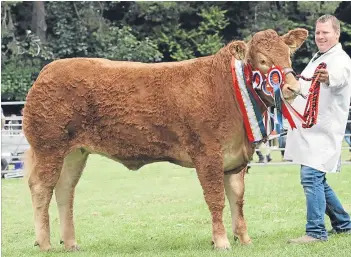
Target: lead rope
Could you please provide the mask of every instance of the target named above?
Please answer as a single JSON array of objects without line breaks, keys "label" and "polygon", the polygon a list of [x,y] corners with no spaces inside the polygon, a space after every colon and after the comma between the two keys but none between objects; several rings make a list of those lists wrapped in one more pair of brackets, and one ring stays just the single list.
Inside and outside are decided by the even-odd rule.
[{"label": "lead rope", "polygon": [[307,78],[301,75],[296,76],[306,81],[312,81],[312,84],[309,90],[309,94],[306,106],[304,112],[303,117],[305,121],[302,125],[303,128],[310,128],[314,125],[315,125],[317,121],[318,109],[319,102],[320,88],[320,82],[318,81],[320,74],[316,72],[317,70],[326,68],[327,64],[323,62],[321,63],[320,63],[316,69],[312,78]]}]

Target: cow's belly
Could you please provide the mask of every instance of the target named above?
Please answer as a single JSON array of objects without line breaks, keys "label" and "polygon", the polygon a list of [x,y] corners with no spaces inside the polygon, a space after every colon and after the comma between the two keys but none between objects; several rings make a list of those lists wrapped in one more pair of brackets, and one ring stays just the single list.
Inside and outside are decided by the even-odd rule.
[{"label": "cow's belly", "polygon": [[118,156],[112,155],[108,152],[103,150],[104,149],[94,149],[90,147],[81,147],[85,150],[93,154],[98,154],[120,163],[127,167],[128,169],[133,170],[137,170],[143,166],[150,163],[166,161],[169,162],[179,165],[183,167],[194,168],[193,162],[192,161],[189,155],[184,151],[178,150],[180,151],[175,151],[176,155],[171,157],[155,158],[146,158],[146,157],[139,159],[138,158],[132,159],[129,158],[127,159],[122,156]]},{"label": "cow's belly", "polygon": [[[152,157],[148,158],[144,156],[143,158],[137,159],[126,158],[123,156],[119,156],[113,155],[104,149],[100,147],[97,148],[93,147],[82,147],[87,151],[91,153],[101,155],[118,162],[122,164],[131,170],[136,170],[147,164],[155,162],[167,161],[184,167],[193,168],[195,167],[191,158],[186,151],[180,147],[176,149],[171,150],[172,154],[168,155],[171,157],[166,157],[158,158]],[[237,140],[232,140],[232,142],[227,142],[222,146],[223,158],[223,167],[224,171],[229,171],[237,168],[248,162],[248,154],[246,148],[243,144],[238,144]]]},{"label": "cow's belly", "polygon": [[234,142],[229,142],[223,145],[222,149],[223,153],[223,167],[224,171],[229,171],[235,169],[244,164],[247,163],[248,159],[248,154],[246,150],[244,145],[238,145],[237,142],[233,141]]}]

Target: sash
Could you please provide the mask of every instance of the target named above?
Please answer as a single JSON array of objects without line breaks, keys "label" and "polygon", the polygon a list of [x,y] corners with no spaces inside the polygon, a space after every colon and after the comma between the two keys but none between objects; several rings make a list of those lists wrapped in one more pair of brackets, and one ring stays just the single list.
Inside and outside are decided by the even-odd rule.
[{"label": "sash", "polygon": [[267,138],[274,128],[274,125],[272,127],[272,121],[274,123],[273,118],[267,110],[267,106],[263,102],[253,87],[251,80],[252,73],[249,69],[249,67],[245,67],[243,61],[232,58],[231,69],[232,73],[233,85],[236,99],[237,99],[244,121],[244,125],[249,141],[254,143],[259,142]]}]

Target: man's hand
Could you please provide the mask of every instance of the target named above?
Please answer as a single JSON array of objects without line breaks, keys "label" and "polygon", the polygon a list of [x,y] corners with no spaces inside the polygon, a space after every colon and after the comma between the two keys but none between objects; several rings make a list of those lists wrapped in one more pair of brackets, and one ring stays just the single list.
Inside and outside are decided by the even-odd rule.
[{"label": "man's hand", "polygon": [[326,84],[329,85],[329,75],[327,69],[319,69],[315,72],[318,74],[320,74],[319,77],[318,81]]}]

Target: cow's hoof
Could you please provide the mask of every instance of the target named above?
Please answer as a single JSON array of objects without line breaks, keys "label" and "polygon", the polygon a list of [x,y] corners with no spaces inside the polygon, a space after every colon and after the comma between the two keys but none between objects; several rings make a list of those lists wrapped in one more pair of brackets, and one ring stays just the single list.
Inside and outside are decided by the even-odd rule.
[{"label": "cow's hoof", "polygon": [[227,250],[231,249],[230,243],[229,242],[227,238],[225,239],[221,239],[216,241],[218,242],[214,242],[214,240],[212,240],[212,245],[214,249],[219,250]]},{"label": "cow's hoof", "polygon": [[78,245],[74,242],[68,245],[67,245],[63,243],[65,242],[61,239],[60,242],[60,244],[64,244],[65,251],[66,250],[69,251],[79,251],[80,249]]},{"label": "cow's hoof", "polygon": [[241,245],[251,245],[252,243],[252,242],[250,238],[247,234],[245,235],[235,235],[234,233],[234,241],[239,241]]},{"label": "cow's hoof", "polygon": [[252,243],[252,242],[249,236],[247,235],[245,236],[241,236],[243,237],[239,238],[241,244],[244,245],[251,245]]},{"label": "cow's hoof", "polygon": [[250,238],[249,240],[241,242],[242,245],[247,246],[252,245],[252,242]]},{"label": "cow's hoof", "polygon": [[47,245],[42,247],[40,245],[40,249],[42,252],[46,252],[51,250],[51,245]]},{"label": "cow's hoof", "polygon": [[37,242],[39,241],[35,241],[34,243],[34,247],[39,246],[40,250],[43,251],[47,251],[51,250],[51,246],[50,244],[46,244],[45,246],[45,244],[41,245]]},{"label": "cow's hoof", "polygon": [[72,252],[76,251],[79,251],[80,249],[78,245],[76,244],[68,246],[65,245],[65,250],[70,251],[74,251]]},{"label": "cow's hoof", "polygon": [[77,251],[81,250],[80,249],[78,245],[73,245],[75,246],[71,246],[67,248],[67,247],[64,248],[68,251],[74,251],[72,252]]}]

